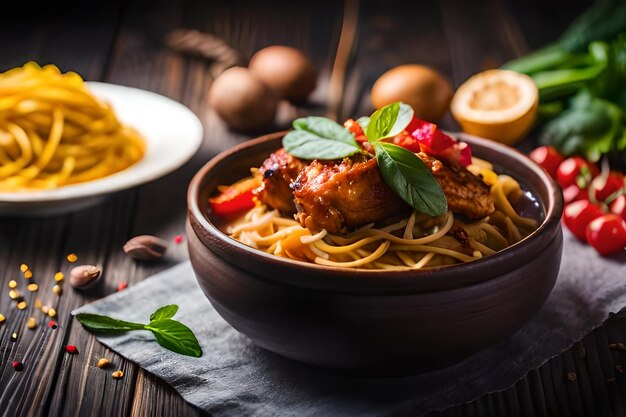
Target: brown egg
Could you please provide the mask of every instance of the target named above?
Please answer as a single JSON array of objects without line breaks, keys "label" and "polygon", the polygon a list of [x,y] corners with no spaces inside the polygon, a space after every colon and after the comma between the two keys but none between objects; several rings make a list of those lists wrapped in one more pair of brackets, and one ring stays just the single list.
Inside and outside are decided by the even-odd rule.
[{"label": "brown egg", "polygon": [[448,109],[453,93],[452,89],[448,81],[438,72],[426,66],[412,64],[398,66],[386,72],[374,83],[371,93],[371,100],[374,107],[379,108],[397,101],[401,101],[412,106],[417,118],[432,122],[441,119]]},{"label": "brown egg", "polygon": [[234,67],[225,71],[215,79],[209,93],[209,104],[231,129],[246,131],[252,131],[264,128],[273,121],[277,105],[277,100],[270,88],[247,69],[242,67]]},{"label": "brown egg", "polygon": [[256,52],[252,57],[249,63],[249,69],[275,91],[279,96],[288,100],[296,102],[305,100],[311,92],[315,89],[316,83],[316,72],[312,63],[301,51],[287,46],[270,46]]}]

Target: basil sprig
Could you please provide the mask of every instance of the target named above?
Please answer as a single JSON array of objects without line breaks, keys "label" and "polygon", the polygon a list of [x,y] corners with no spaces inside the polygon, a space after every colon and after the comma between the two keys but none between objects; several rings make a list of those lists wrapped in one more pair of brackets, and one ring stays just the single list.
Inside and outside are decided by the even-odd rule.
[{"label": "basil sprig", "polygon": [[[403,200],[416,210],[432,216],[442,215],[448,208],[445,196],[435,177],[423,161],[411,151],[396,145],[384,141],[384,139],[396,136],[406,129],[414,115],[413,109],[404,103],[396,102],[379,109],[369,117],[361,117],[357,121],[364,131],[368,141],[374,146],[379,169],[384,180]],[[289,132],[283,139],[283,146],[288,153],[299,158],[327,160],[340,159],[360,152],[361,148],[350,131],[333,121],[319,117],[306,117],[293,121],[294,131]]]},{"label": "basil sprig", "polygon": [[296,119],[293,123],[294,130],[288,133],[283,139],[283,146],[288,153],[296,157],[304,159],[312,159],[329,160],[340,159],[358,153],[361,149],[351,132],[332,120],[321,117],[313,117],[309,117]]},{"label": "basil sprig", "polygon": [[177,305],[172,304],[160,307],[150,317],[150,323],[146,324],[135,323],[116,319],[106,316],[87,313],[78,314],[76,317],[83,326],[89,330],[95,332],[116,334],[134,330],[146,330],[151,331],[160,345],[169,350],[187,356],[199,357],[203,354],[199,343],[192,330],[183,324],[177,321],[172,319],[179,309]]}]

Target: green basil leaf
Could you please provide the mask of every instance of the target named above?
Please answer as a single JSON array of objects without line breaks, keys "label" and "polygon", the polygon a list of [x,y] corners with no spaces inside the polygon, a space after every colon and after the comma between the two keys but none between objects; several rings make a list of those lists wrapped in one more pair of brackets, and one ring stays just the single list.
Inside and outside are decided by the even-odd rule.
[{"label": "green basil leaf", "polygon": [[447,211],[447,201],[443,192],[431,171],[422,160],[413,153],[399,146],[384,142],[375,142],[374,145],[379,169],[384,180],[402,199],[415,209],[423,213],[433,216],[441,215]]},{"label": "green basil leaf", "polygon": [[135,323],[114,319],[106,316],[87,313],[81,313],[76,316],[79,322],[86,328],[91,331],[109,333],[114,332],[112,333],[124,332],[132,330],[144,330],[144,324]]},{"label": "green basil leaf", "polygon": [[304,159],[312,159],[329,160],[340,159],[355,154],[361,150],[352,133],[332,120],[319,117],[299,118],[292,123],[296,130],[287,133],[283,139],[282,144],[286,151],[293,156]]},{"label": "green basil leaf", "polygon": [[171,318],[178,312],[179,306],[174,304],[170,305],[163,306],[158,309],[150,316],[150,320],[152,321]]},{"label": "green basil leaf", "polygon": [[311,116],[309,117],[301,118],[294,120],[292,124],[294,129],[308,132],[325,139],[341,142],[351,145],[358,146],[351,132],[341,125],[327,118],[321,117]]},{"label": "green basil leaf", "polygon": [[170,319],[155,320],[145,327],[145,329],[152,331],[158,343],[163,347],[174,352],[187,356],[198,357],[202,356],[202,351],[198,341],[192,330],[180,322]]},{"label": "green basil leaf", "polygon": [[391,131],[398,116],[400,110],[400,106],[399,102],[395,102],[379,109],[370,116],[370,119],[366,133],[366,136],[371,143],[375,142],[382,138],[385,138]]},{"label": "green basil leaf", "polygon": [[366,130],[364,130],[369,141],[374,142],[384,138],[396,136],[402,132],[409,124],[412,120],[414,115],[414,111],[411,106],[400,102],[396,102],[386,106],[376,111],[371,117]]}]

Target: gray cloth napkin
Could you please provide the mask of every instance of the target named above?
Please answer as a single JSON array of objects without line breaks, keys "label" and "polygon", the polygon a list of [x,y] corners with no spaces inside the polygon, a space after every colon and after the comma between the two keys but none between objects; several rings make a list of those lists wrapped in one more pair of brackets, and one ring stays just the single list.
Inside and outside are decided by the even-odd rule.
[{"label": "gray cloth napkin", "polygon": [[610,312],[619,312],[626,304],[626,256],[609,259],[599,257],[591,247],[579,243],[565,231],[564,254],[560,274],[555,288],[541,312],[511,338],[452,367],[422,375],[400,378],[367,378],[338,375],[285,359],[257,347],[227,324],[214,310],[197,285],[191,266],[187,261],[158,274],[122,292],[116,293],[73,311],[105,314],[127,320],[148,321],[149,315],[159,306],[174,303],[180,305],[180,311],[175,318],[189,326],[196,334],[204,352],[200,359],[182,356],[160,348],[149,332],[139,331],[116,336],[98,335],[98,340],[125,357],[166,381],[190,403],[216,416],[356,416],[417,415],[473,400],[486,393],[508,388],[528,372],[564,350],[591,330],[604,322]]}]

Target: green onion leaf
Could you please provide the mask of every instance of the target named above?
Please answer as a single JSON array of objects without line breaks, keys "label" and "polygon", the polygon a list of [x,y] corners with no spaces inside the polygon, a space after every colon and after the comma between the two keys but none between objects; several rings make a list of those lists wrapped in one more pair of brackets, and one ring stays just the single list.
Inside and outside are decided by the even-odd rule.
[{"label": "green onion leaf", "polygon": [[446,212],[448,208],[445,196],[440,186],[431,171],[420,158],[413,153],[399,146],[389,143],[379,141],[374,143],[379,170],[386,183],[406,202],[415,209],[431,216],[437,216]]}]

